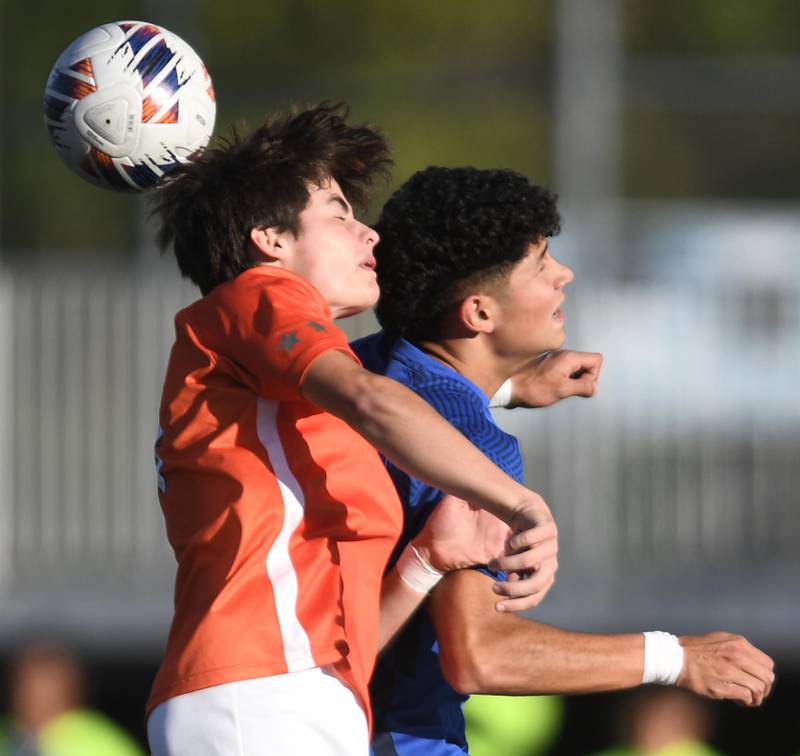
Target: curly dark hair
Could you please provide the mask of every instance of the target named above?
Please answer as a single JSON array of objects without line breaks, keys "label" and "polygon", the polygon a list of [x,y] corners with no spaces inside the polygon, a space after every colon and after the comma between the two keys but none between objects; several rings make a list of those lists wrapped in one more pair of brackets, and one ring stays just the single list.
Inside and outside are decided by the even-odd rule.
[{"label": "curly dark hair", "polygon": [[249,254],[250,232],[253,227],[275,227],[297,233],[299,228],[298,216],[308,203],[310,185],[320,185],[333,176],[353,205],[365,207],[368,187],[378,174],[387,177],[391,160],[389,147],[383,136],[371,126],[349,126],[344,122],[348,112],[346,105],[324,103],[310,109],[269,119],[250,136],[244,137],[234,128],[229,136],[168,175],[151,200],[151,213],[160,219],[158,240],[162,250],[173,247],[182,274],[198,285],[204,295],[221,283],[232,279],[256,263]]},{"label": "curly dark hair", "polygon": [[487,284],[504,276],[524,257],[530,244],[560,232],[560,217],[556,207],[556,197],[544,188],[531,184],[526,177],[510,170],[430,167],[413,175],[387,202],[376,226],[381,240],[376,248],[377,272],[381,293],[376,312],[379,321],[384,328],[413,341],[437,337],[441,318],[445,309],[474,286]]}]

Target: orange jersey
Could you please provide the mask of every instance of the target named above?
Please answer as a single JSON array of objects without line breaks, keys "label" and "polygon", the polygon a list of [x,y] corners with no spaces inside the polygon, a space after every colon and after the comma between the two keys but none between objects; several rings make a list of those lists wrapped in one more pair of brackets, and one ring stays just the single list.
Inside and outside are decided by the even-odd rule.
[{"label": "orange jersey", "polygon": [[160,410],[161,431],[156,447],[159,492],[169,540],[177,557],[174,616],[163,661],[151,692],[148,709],[173,696],[217,684],[334,664],[368,709],[366,686],[377,650],[380,582],[389,555],[400,531],[403,516],[395,489],[376,451],[344,422],[307,402],[299,391],[304,374],[315,358],[333,348],[351,354],[345,335],[333,325],[326,302],[312,285],[289,271],[261,265],[220,286],[176,315],[176,340],[170,356]]}]

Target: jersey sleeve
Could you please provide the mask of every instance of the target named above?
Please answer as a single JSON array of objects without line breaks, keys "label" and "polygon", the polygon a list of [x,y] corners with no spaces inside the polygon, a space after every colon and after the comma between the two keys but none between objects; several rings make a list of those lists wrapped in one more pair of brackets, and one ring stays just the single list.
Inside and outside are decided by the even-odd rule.
[{"label": "jersey sleeve", "polygon": [[215,352],[231,362],[233,370],[262,397],[286,402],[302,397],[300,388],[306,372],[315,359],[329,350],[341,350],[357,360],[348,345],[346,335],[334,325],[327,305],[319,292],[304,280],[294,275],[252,276],[236,294],[221,301],[218,311],[220,327]]}]

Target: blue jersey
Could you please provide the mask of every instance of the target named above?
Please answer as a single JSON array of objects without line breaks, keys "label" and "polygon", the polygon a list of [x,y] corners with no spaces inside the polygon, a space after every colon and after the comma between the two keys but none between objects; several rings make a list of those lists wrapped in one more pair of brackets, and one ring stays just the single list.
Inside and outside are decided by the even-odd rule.
[{"label": "blue jersey", "polygon": [[[467,697],[455,691],[443,678],[438,657],[438,646],[432,622],[427,612],[422,608],[378,660],[371,687],[374,722],[372,753],[376,756],[429,756],[462,754],[467,751],[462,707]],[[517,439],[501,430],[495,423],[489,411],[489,399],[476,385],[449,367],[427,355],[407,341],[379,333],[354,342],[351,346],[367,369],[384,374],[407,386],[425,400],[509,475],[521,483],[523,474],[522,460]],[[390,562],[390,568],[406,544],[419,532],[444,493],[411,477],[387,460],[386,465],[404,505],[404,530]],[[483,568],[488,575],[499,576]]]}]

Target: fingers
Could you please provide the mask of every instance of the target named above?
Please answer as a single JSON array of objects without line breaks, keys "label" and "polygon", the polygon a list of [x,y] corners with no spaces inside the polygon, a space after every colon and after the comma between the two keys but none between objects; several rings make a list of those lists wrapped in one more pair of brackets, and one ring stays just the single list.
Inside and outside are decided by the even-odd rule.
[{"label": "fingers", "polygon": [[509,554],[496,558],[490,562],[489,567],[494,571],[517,572],[525,572],[539,569],[546,560],[554,560],[558,552],[558,545],[555,539],[549,539],[515,554]]},{"label": "fingers", "polygon": [[599,378],[603,362],[603,355],[599,353],[582,353],[584,356],[584,369],[596,382]]},{"label": "fingers", "polygon": [[[533,581],[529,587],[529,591],[536,587],[536,591],[524,596],[515,598],[507,597],[496,603],[495,607],[498,612],[511,612],[524,611],[538,606],[548,593],[555,581],[553,577],[543,581],[536,575],[532,577],[515,583]],[[506,587],[510,583],[495,583],[498,587],[502,586]]]},{"label": "fingers", "polygon": [[497,581],[492,588],[495,593],[510,598],[519,598],[538,593],[554,583],[557,564],[545,564],[541,570],[522,574],[516,573],[510,573],[506,581]]},{"label": "fingers", "polygon": [[774,661],[765,653],[753,645],[746,639],[740,636],[733,636],[732,639],[736,641],[739,645],[744,647],[741,651],[742,661],[743,665],[757,664],[760,668],[768,670],[771,674],[774,669]]},{"label": "fingers", "polygon": [[681,639],[681,644],[684,648],[684,670],[678,683],[706,697],[736,701],[747,706],[760,706],[770,693],[774,682],[774,664],[770,657],[755,647],[743,637],[727,633],[710,633],[703,636],[687,636]]},{"label": "fingers", "polygon": [[556,523],[552,520],[550,520],[514,534],[507,540],[507,553],[516,553],[540,543],[553,539],[557,540],[558,532]]},{"label": "fingers", "polygon": [[729,679],[724,681],[726,698],[740,702],[747,706],[756,707],[762,704],[771,690],[771,684],[759,677],[751,675],[740,669],[733,668],[729,673]]},{"label": "fingers", "polygon": [[595,395],[597,391],[597,384],[595,379],[587,374],[570,380],[567,384],[572,396],[579,396],[589,398]]},{"label": "fingers", "polygon": [[602,365],[603,357],[601,353],[575,352],[562,352],[559,357],[569,358],[568,367],[568,379],[562,385],[562,391],[566,396],[576,396],[591,397],[595,395]]},{"label": "fingers", "polygon": [[763,681],[748,675],[736,669],[729,674],[732,679],[721,681],[713,688],[712,697],[722,700],[728,700],[737,702],[749,707],[757,707],[762,705],[769,693],[769,689]]},{"label": "fingers", "polygon": [[507,541],[506,554],[491,561],[490,568],[494,570],[502,570],[510,573],[509,579],[494,584],[493,591],[506,597],[495,605],[498,611],[521,611],[538,606],[554,583],[556,571],[558,567],[557,556],[558,549],[557,528],[554,521],[550,520],[540,525],[516,533]]},{"label": "fingers", "polygon": [[751,644],[748,640],[741,636],[733,635],[723,641],[725,648],[724,652],[726,659],[736,671],[736,675],[731,676],[731,680],[747,687],[753,694],[753,705],[759,706],[768,695],[774,682],[774,662],[769,656]]},{"label": "fingers", "polygon": [[753,693],[746,685],[742,685],[729,681],[719,681],[710,687],[707,696],[716,700],[723,700],[735,702],[750,707],[755,706]]},{"label": "fingers", "polygon": [[599,377],[603,361],[603,356],[599,353],[584,352],[578,351],[567,350],[551,353],[551,358],[554,364],[558,365],[567,374],[573,377],[577,377],[575,373],[582,374],[587,373],[596,379]]},{"label": "fingers", "polygon": [[499,581],[493,584],[492,588],[495,593],[507,597],[496,605],[497,611],[522,611],[539,605],[555,582],[555,575],[558,565],[555,555],[542,561],[538,570],[520,573],[511,571],[506,581]]},{"label": "fingers", "polygon": [[737,638],[738,647],[730,652],[731,663],[737,666],[748,683],[748,687],[758,700],[754,705],[759,706],[771,691],[774,680],[774,664],[771,658],[753,646],[745,638]]},{"label": "fingers", "polygon": [[603,356],[599,353],[572,351],[563,351],[559,356],[569,357],[573,366],[570,372],[574,374],[575,372],[588,373],[596,379],[599,376],[603,361]]}]

